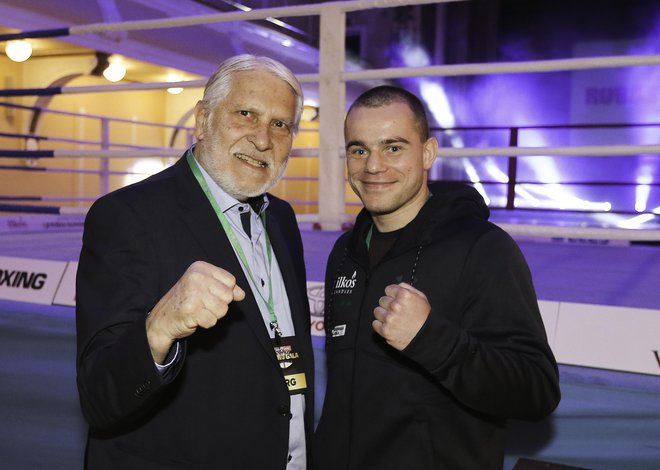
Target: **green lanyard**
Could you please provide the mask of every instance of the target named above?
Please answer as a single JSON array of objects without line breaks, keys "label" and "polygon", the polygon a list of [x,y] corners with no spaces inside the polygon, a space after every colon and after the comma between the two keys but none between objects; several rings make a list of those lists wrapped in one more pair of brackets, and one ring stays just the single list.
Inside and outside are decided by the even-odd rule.
[{"label": "green lanyard", "polygon": [[189,149],[186,156],[189,165],[193,173],[208,199],[216,214],[228,238],[238,257],[249,276],[259,295],[267,305],[270,321],[270,327],[274,332],[277,339],[283,336],[279,327],[274,305],[272,283],[270,273],[272,269],[272,248],[266,230],[266,215],[264,210],[260,216],[264,227],[268,262],[268,281],[269,295],[267,299],[263,296],[253,275],[246,257],[238,239],[227,218],[219,206],[205,180],[191,151]]},{"label": "green lanyard", "polygon": [[366,237],[366,241],[367,249],[370,249],[370,245],[373,233],[373,229],[374,225],[372,224],[370,227]]}]

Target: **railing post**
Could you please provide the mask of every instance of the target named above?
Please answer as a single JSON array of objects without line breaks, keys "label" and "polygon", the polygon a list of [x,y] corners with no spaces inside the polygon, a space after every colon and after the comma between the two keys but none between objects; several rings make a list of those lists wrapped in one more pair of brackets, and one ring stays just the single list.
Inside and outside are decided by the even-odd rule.
[{"label": "railing post", "polygon": [[346,86],[342,76],[345,65],[345,13],[335,1],[321,6],[320,23],[320,81],[319,85],[320,103],[319,193],[319,207],[320,229],[325,230],[340,230],[345,216],[344,202],[345,198],[343,136],[343,121],[345,109]]},{"label": "railing post", "polygon": [[[100,162],[99,174],[100,182],[99,180],[100,193],[101,197],[109,192],[109,156],[102,156]],[[110,145],[109,124],[109,119],[105,118],[101,118],[101,150],[109,150]]]},{"label": "railing post", "polygon": [[[515,189],[517,177],[517,156],[512,156],[508,158],[508,172],[507,195],[506,210],[515,210]],[[510,129],[509,147],[518,147],[518,128],[515,127]]]}]

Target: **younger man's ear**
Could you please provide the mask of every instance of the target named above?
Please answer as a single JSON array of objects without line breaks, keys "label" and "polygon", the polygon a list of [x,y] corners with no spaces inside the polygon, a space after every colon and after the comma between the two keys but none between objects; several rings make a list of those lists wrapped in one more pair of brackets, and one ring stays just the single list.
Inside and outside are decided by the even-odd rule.
[{"label": "younger man's ear", "polygon": [[428,170],[431,168],[437,157],[438,150],[439,146],[437,139],[434,137],[430,137],[423,145],[423,169]]}]

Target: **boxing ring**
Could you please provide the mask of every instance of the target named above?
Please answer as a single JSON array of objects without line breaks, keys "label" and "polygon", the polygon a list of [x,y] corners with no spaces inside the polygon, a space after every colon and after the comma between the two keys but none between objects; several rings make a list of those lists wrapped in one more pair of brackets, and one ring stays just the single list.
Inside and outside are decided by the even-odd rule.
[{"label": "boxing ring", "polygon": [[[646,230],[604,226],[583,215],[493,209],[491,219],[515,237],[530,266],[549,340],[560,364],[562,400],[554,415],[538,423],[511,422],[504,468],[513,468],[520,457],[586,468],[643,470],[660,466],[660,305],[660,222],[649,223]],[[163,89],[175,86],[199,89],[205,80],[179,82],[0,90],[0,106],[30,113],[69,115],[74,119],[93,119],[99,123],[98,138],[85,140],[30,133],[0,133],[6,148],[0,148],[0,170],[20,178],[40,173],[97,178],[90,193],[79,195],[0,194],[0,423],[0,453],[3,468],[34,468],[69,469],[82,467],[85,427],[78,405],[75,383],[75,329],[73,281],[86,209],[95,198],[122,185],[123,177],[136,174],[122,162],[140,156],[170,165],[192,141],[191,129],[184,121],[171,125],[131,120],[122,124],[157,127],[167,131],[169,146],[128,144],[112,140],[110,127],[123,121],[109,116],[67,113],[46,107],[19,105],[8,100],[16,97],[116,93]],[[301,134],[314,136],[295,146],[284,184],[318,184],[318,197],[314,191],[290,192],[279,187],[273,192],[289,200],[297,210],[305,248],[317,377],[317,417],[321,406],[325,381],[323,357],[322,290],[325,262],[336,238],[358,209],[357,201],[346,194],[342,151],[336,143],[341,142],[346,82],[399,77],[543,72],[615,67],[660,65],[660,56],[607,57],[495,64],[471,64],[344,72],[336,67],[344,62],[345,13],[354,10],[438,2],[377,0],[333,3],[163,20],[75,26],[64,29],[19,33],[20,37],[56,37],[94,32],[176,27],[277,16],[319,15],[321,19],[320,73],[298,76],[302,83],[319,83],[321,119],[318,127],[303,128]],[[586,146],[441,148],[441,159],[489,156],[530,159],[540,155],[571,156],[660,155],[660,145],[584,145]],[[48,273],[49,277],[42,287],[36,288],[37,274]],[[25,149],[18,148],[14,141],[25,142]],[[515,178],[508,194],[516,192]]]}]

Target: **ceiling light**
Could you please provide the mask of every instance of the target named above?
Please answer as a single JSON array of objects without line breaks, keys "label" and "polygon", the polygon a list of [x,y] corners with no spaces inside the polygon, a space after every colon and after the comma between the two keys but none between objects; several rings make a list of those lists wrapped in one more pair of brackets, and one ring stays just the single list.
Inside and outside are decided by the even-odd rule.
[{"label": "ceiling light", "polygon": [[[171,88],[167,88],[167,92],[173,95],[176,95],[182,93],[184,89],[183,87],[169,87]],[[167,79],[167,82],[178,82],[182,81],[182,77],[179,76],[174,74],[170,74]]]},{"label": "ceiling light", "polygon": [[126,69],[124,65],[118,60],[111,61],[107,68],[103,71],[103,75],[108,81],[113,82],[117,82],[123,79],[126,73]]},{"label": "ceiling light", "polygon": [[141,159],[134,163],[133,165],[129,170],[131,174],[124,176],[124,185],[135,183],[163,170],[166,166],[158,159]]},{"label": "ceiling light", "polygon": [[305,104],[301,115],[301,120],[304,121],[309,122],[314,120],[318,117],[319,113],[319,111],[318,107],[310,104]]},{"label": "ceiling light", "polygon": [[24,62],[31,56],[32,52],[32,47],[30,43],[26,40],[13,40],[7,42],[5,49],[5,53],[12,61],[17,62]]}]

